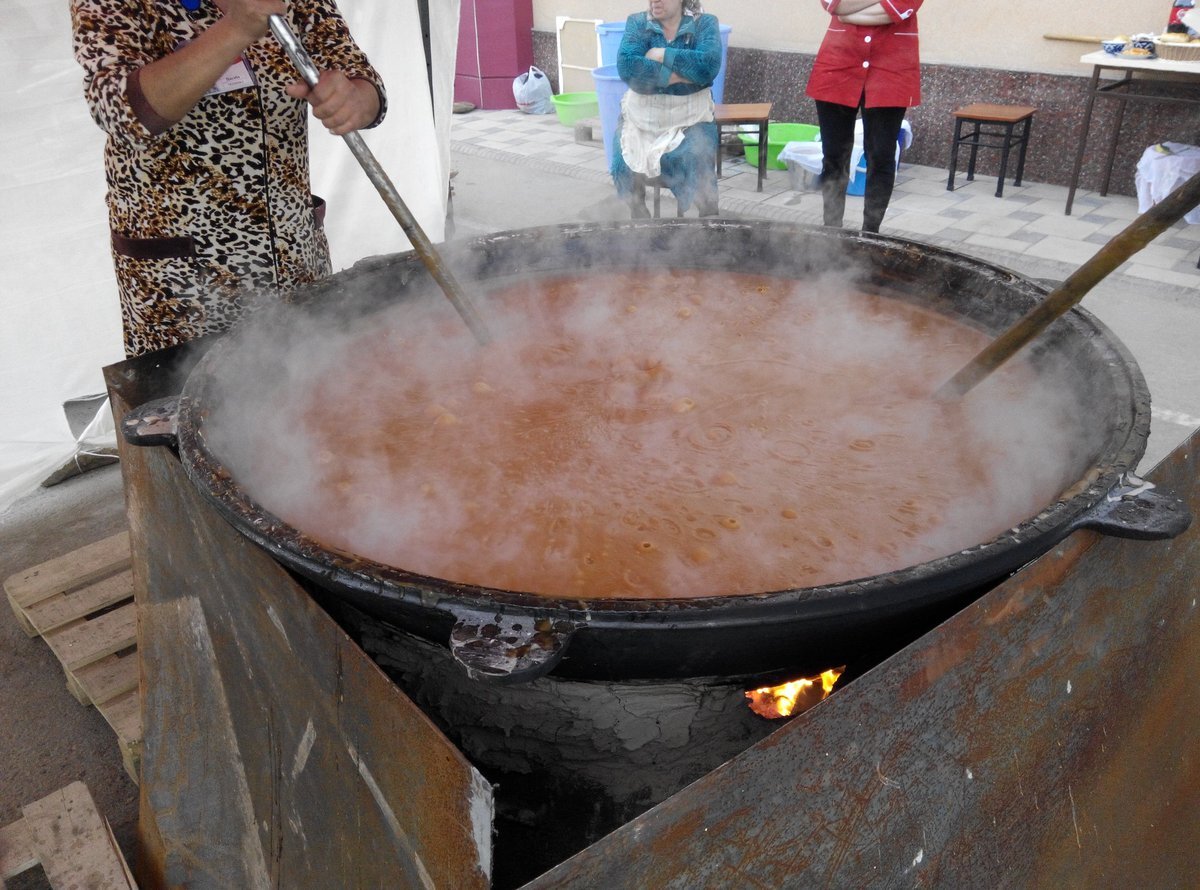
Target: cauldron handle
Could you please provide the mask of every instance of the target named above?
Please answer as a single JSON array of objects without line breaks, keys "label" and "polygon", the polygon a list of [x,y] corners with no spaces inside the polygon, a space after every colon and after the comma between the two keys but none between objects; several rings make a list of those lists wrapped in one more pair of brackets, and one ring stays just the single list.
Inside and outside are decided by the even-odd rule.
[{"label": "cauldron handle", "polygon": [[580,626],[573,622],[523,615],[482,615],[466,614],[459,617],[450,634],[450,653],[473,680],[482,680],[503,684],[529,681],[549,673],[562,659],[572,635]]},{"label": "cauldron handle", "polygon": [[1130,473],[1126,473],[1101,502],[1071,524],[1069,531],[1085,528],[1116,537],[1140,540],[1163,540],[1176,537],[1188,528],[1193,517],[1182,499],[1154,490],[1155,486]]},{"label": "cauldron handle", "polygon": [[121,420],[121,431],[124,438],[129,444],[140,446],[166,446],[177,449],[177,426],[180,395],[175,395],[147,402],[127,413]]}]

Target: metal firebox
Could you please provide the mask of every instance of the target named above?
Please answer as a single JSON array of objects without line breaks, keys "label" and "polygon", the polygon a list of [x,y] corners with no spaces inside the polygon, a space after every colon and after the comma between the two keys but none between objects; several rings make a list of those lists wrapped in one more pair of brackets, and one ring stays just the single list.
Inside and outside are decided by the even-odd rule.
[{"label": "metal firebox", "polygon": [[[1195,526],[1171,541],[1133,542],[1077,531],[1033,563],[818,705],[581,852],[529,882],[529,887],[908,886],[1184,886],[1200,871],[1200,770],[1199,613],[1200,530]],[[512,838],[493,834],[494,791],[467,759],[316,604],[300,581],[227,524],[188,482],[169,447],[121,448],[135,562],[145,739],[142,762],[139,879],[143,886],[489,886],[498,849]],[[117,414],[170,392],[204,344],[110,366],[106,376]],[[1200,505],[1200,478],[1193,436],[1149,476],[1195,509]]]}]

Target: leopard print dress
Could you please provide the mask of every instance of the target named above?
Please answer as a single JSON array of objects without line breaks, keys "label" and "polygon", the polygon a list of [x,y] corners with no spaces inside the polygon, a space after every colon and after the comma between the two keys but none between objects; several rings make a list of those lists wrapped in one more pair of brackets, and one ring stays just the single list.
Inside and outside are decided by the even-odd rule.
[{"label": "leopard print dress", "polygon": [[[255,83],[249,86],[205,95],[180,122],[164,121],[146,102],[139,85],[140,70],[198,35],[220,16],[209,0],[190,13],[179,0],[70,0],[75,56],[85,71],[85,96],[94,119],[107,134],[105,157],[108,209],[127,356],[131,357],[228,328],[257,303],[331,273],[328,244],[320,224],[324,205],[310,193],[307,133],[308,104],[287,95],[284,88],[298,79],[290,60],[269,33],[242,54]],[[353,40],[333,0],[291,0],[287,17],[319,69],[340,69],[350,77],[370,80],[380,93],[381,120],[385,103],[382,80]]]}]

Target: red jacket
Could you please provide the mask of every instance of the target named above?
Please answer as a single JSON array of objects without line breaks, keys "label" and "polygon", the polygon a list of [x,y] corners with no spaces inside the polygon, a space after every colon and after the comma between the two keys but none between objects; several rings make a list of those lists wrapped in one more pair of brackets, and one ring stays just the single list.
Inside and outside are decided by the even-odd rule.
[{"label": "red jacket", "polygon": [[920,80],[917,11],[924,0],[880,0],[892,20],[891,25],[861,26],[841,23],[836,16],[841,0],[820,0],[831,16],[831,23],[816,57],[806,92],[814,99],[856,107],[865,92],[865,107],[912,107],[920,104]]}]

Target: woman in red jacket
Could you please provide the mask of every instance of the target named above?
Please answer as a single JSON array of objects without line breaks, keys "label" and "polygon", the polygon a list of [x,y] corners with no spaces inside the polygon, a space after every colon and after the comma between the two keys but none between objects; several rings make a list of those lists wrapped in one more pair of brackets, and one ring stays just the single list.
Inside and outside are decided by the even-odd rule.
[{"label": "woman in red jacket", "polygon": [[861,110],[864,126],[864,153],[867,159],[863,230],[877,233],[890,200],[895,178],[895,150],[906,110],[920,103],[920,84],[917,12],[923,0],[819,0],[831,16],[831,23],[818,52],[806,93],[815,100],[823,147],[822,188],[825,226],[842,226],[856,119]]}]

